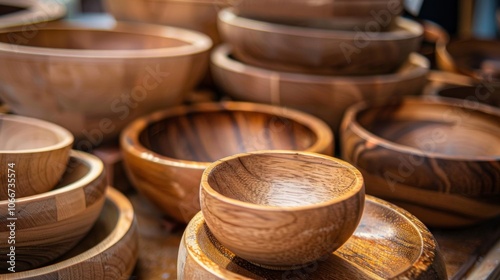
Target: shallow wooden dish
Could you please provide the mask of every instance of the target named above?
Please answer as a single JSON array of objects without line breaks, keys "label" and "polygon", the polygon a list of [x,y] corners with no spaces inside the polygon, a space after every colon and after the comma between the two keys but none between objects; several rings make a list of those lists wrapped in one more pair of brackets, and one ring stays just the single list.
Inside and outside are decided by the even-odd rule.
[{"label": "shallow wooden dish", "polygon": [[365,181],[367,193],[389,200],[411,212],[429,226],[442,227],[451,227],[471,225],[500,215],[500,180],[500,109],[478,103],[466,102],[462,100],[439,98],[409,98],[383,106],[369,106],[365,104],[359,104],[352,107],[346,112],[342,127],[342,157],[361,170]]},{"label": "shallow wooden dish", "polygon": [[[347,31],[286,25],[255,20],[238,16],[230,7],[221,11],[218,16],[219,30],[225,42],[233,46],[235,57],[250,64],[264,64],[270,69],[283,71],[304,72],[334,75],[357,75],[380,74],[393,72],[406,61],[410,53],[418,50],[423,34],[423,27],[418,23],[407,19],[397,18],[395,27],[386,32],[373,32],[368,35],[359,31]],[[361,33],[366,35],[363,42],[358,42]]]},{"label": "shallow wooden dish", "polygon": [[[87,234],[99,215],[105,200],[106,181],[104,177],[103,164],[98,158],[82,152],[72,151],[66,172],[57,187],[53,190],[42,194],[16,199],[13,213],[7,210],[9,206],[7,200],[0,201],[0,227],[0,248],[7,248],[15,246],[15,272],[31,269],[42,266],[59,257],[73,247]],[[7,255],[8,252],[0,255],[0,268],[3,272],[8,270],[10,259]],[[10,234],[10,228],[6,225],[10,225],[15,222],[15,245],[7,244]]]},{"label": "shallow wooden dish", "polygon": [[24,197],[46,192],[54,188],[57,183],[61,178],[66,168],[69,157],[70,150],[73,143],[73,135],[67,130],[57,125],[36,119],[23,117],[14,115],[5,115],[0,113],[0,165],[3,170],[0,173],[0,180],[1,184],[0,193],[0,200],[4,200],[8,199],[10,195],[18,199]]},{"label": "shallow wooden dish", "polygon": [[199,199],[199,187],[203,171],[211,162],[233,154],[250,151],[268,149],[287,149],[308,151],[329,154],[333,154],[333,135],[327,125],[318,119],[298,111],[267,105],[231,102],[205,103],[174,108],[153,114],[135,121],[124,130],[121,137],[121,147],[123,151],[126,170],[133,185],[144,195],[165,213],[182,222],[187,222],[200,210]]},{"label": "shallow wooden dish", "polygon": [[48,265],[37,269],[16,273],[11,273],[4,275],[0,274],[0,278],[4,276],[8,279],[109,279],[128,279],[131,274],[137,260],[138,252],[138,237],[137,226],[134,215],[134,210],[130,202],[126,197],[116,190],[112,188],[108,188],[106,195],[106,200],[102,210],[94,225],[85,238],[79,242],[77,246],[60,258]]},{"label": "shallow wooden dish", "polygon": [[[100,28],[82,23],[62,22],[49,23],[37,29],[36,36],[27,40],[19,29],[0,32],[0,97],[14,113],[45,119],[67,128],[79,139],[74,146],[78,149],[87,151],[105,140],[117,136],[123,127],[133,119],[159,109],[181,104],[185,97],[185,93],[191,90],[205,73],[208,56],[208,51],[211,47],[211,41],[206,35],[188,30],[171,27],[144,24],[118,23],[112,26]],[[11,43],[11,38],[16,38],[16,44]],[[29,80],[34,76],[38,77],[35,81]]]},{"label": "shallow wooden dish", "polygon": [[359,225],[351,238],[340,248],[334,253],[305,268],[286,271],[268,270],[254,265],[240,258],[224,247],[215,239],[206,225],[202,213],[197,214],[186,228],[180,247],[178,261],[178,279],[293,279],[297,278],[306,279],[446,279],[445,267],[435,239],[425,226],[417,219],[406,211],[384,201],[367,195],[365,203],[365,209]]},{"label": "shallow wooden dish", "polygon": [[45,22],[59,19],[65,16],[66,12],[66,8],[60,1],[52,0],[46,0],[42,1],[38,0],[0,0],[0,28],[4,28],[16,26],[24,26],[24,30],[27,32],[31,31],[46,23]]},{"label": "shallow wooden dish", "polygon": [[429,65],[428,60],[417,54],[412,54],[406,64],[394,74],[360,77],[340,76],[334,77],[296,74],[272,71],[247,65],[236,60],[231,57],[231,47],[224,45],[215,49],[211,56],[212,69],[215,82],[226,93],[234,99],[239,100],[277,105],[300,110],[316,116],[328,123],[336,133],[345,110],[349,106],[361,101],[386,102],[405,95],[415,95],[420,94],[425,84]]}]

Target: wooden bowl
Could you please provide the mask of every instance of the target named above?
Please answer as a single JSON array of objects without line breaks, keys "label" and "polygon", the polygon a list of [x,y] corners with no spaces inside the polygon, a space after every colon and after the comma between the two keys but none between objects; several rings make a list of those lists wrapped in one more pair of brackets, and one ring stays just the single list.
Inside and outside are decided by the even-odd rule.
[{"label": "wooden bowl", "polygon": [[[7,209],[0,214],[0,248],[7,248],[15,246],[14,254],[15,272],[24,271],[42,266],[57,258],[72,248],[87,234],[99,215],[105,199],[106,182],[102,163],[98,158],[82,152],[72,151],[66,172],[56,189],[42,194],[16,199],[14,203],[7,200],[0,201],[0,209]],[[0,268],[3,273],[10,267],[11,255],[7,252],[0,255]],[[13,231],[15,244],[8,244]],[[20,178],[22,173],[18,174]]]},{"label": "wooden bowl", "polygon": [[208,280],[215,279],[341,279],[446,279],[445,266],[435,239],[425,226],[416,218],[406,211],[382,200],[366,195],[364,211],[359,225],[354,233],[345,244],[332,254],[305,268],[297,270],[281,271],[265,269],[254,265],[242,259],[226,248],[217,241],[207,226],[201,213],[195,216],[186,228],[180,245],[178,261],[178,279],[204,279]]},{"label": "wooden bowl", "polygon": [[38,0],[0,0],[0,28],[4,28],[16,26],[22,26],[26,32],[30,32],[43,25],[45,22],[59,19],[66,15],[66,8],[60,1],[52,0],[46,0],[42,1]]},{"label": "wooden bowl", "polygon": [[250,66],[231,58],[231,48],[225,44],[215,49],[211,57],[214,80],[219,87],[234,99],[239,100],[271,104],[297,109],[319,117],[330,125],[334,131],[337,131],[343,115],[346,108],[358,102],[366,100],[383,103],[405,95],[415,95],[420,94],[425,84],[429,65],[428,60],[417,54],[412,54],[406,64],[395,73],[386,75],[359,77],[341,76],[333,77],[278,72]]},{"label": "wooden bowl", "polygon": [[217,161],[208,166],[203,173],[201,181],[200,199],[201,209],[207,225],[215,237],[223,246],[242,258],[260,266],[281,270],[307,266],[312,262],[330,254],[348,240],[356,228],[362,215],[365,196],[362,174],[348,163],[331,157],[312,153],[292,151],[257,151],[257,152],[237,154]]},{"label": "wooden bowl", "polygon": [[8,115],[0,114],[0,163],[3,169],[0,173],[0,180],[1,184],[0,193],[0,200],[6,200],[10,198],[20,199],[20,198],[50,191],[57,183],[61,178],[66,168],[69,157],[70,150],[73,143],[73,137],[71,133],[65,129],[57,125],[40,120],[13,115]]},{"label": "wooden bowl", "polygon": [[129,279],[138,257],[138,238],[137,225],[135,220],[133,207],[128,199],[119,192],[112,188],[108,188],[106,195],[106,200],[102,210],[94,225],[86,237],[79,242],[77,246],[60,258],[48,265],[37,269],[5,275],[8,279],[88,279]]},{"label": "wooden bowl", "polygon": [[260,68],[264,62],[267,68],[280,71],[305,72],[318,74],[339,75],[369,75],[389,73],[396,71],[408,58],[410,53],[418,50],[423,34],[423,28],[416,22],[401,18],[396,19],[395,27],[386,32],[372,32],[368,34],[364,31],[348,31],[311,27],[294,26],[256,20],[239,16],[230,7],[221,11],[218,16],[219,30],[225,42],[233,46],[235,57],[248,64],[259,64]]},{"label": "wooden bowl", "polygon": [[[159,109],[177,105],[183,102],[186,93],[192,89],[204,74],[211,42],[207,36],[196,32],[171,27],[141,24],[117,23],[109,28],[86,27],[84,23],[56,22],[41,26],[33,38],[25,38],[23,32],[18,29],[0,32],[0,98],[16,113],[48,120],[66,127],[78,138],[75,147],[80,150],[89,150],[103,141],[117,136],[123,127],[133,119]],[[12,44],[11,38],[16,38],[18,44]],[[36,76],[36,81],[29,78]]]},{"label": "wooden bowl", "polygon": [[444,97],[455,98],[463,100],[467,100],[464,102],[479,102],[491,106],[500,107],[500,88],[481,86],[483,85],[478,85],[474,86],[464,86],[445,88],[437,91],[437,95]]},{"label": "wooden bowl", "polygon": [[198,31],[208,35],[217,45],[220,41],[220,37],[217,29],[217,13],[222,7],[226,6],[228,1],[212,0],[144,0],[140,1],[134,0],[103,0],[105,9],[117,19],[125,21],[143,22],[180,27]]},{"label": "wooden bowl", "polygon": [[346,112],[342,127],[342,154],[344,159],[350,162],[362,172],[368,193],[389,200],[411,212],[429,226],[442,227],[466,226],[500,215],[500,206],[498,202],[500,191],[500,109],[478,103],[455,99],[435,98],[407,98],[402,101],[383,106],[369,106],[365,104],[359,104],[352,107]]},{"label": "wooden bowl", "polygon": [[279,107],[247,103],[224,102],[222,103],[203,103],[195,105],[179,107],[156,113],[136,121],[126,128],[122,134],[121,141],[125,165],[129,177],[134,186],[160,209],[179,221],[187,223],[200,209],[199,200],[199,186],[203,170],[213,161],[231,155],[243,152],[267,149],[286,149],[308,151],[333,155],[333,136],[327,125],[318,119],[303,113]]}]

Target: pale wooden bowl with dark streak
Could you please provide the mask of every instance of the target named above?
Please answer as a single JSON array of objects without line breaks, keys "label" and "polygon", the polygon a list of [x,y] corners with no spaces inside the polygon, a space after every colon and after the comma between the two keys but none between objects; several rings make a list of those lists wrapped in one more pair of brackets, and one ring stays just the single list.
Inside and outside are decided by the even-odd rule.
[{"label": "pale wooden bowl with dark streak", "polygon": [[137,120],[125,129],[121,137],[121,146],[128,176],[135,187],[161,210],[179,221],[187,223],[200,209],[199,200],[199,185],[203,171],[211,162],[230,155],[243,152],[266,149],[287,149],[307,151],[329,154],[333,154],[333,135],[327,125],[319,119],[297,111],[268,105],[232,102],[204,103],[195,105],[178,107],[155,113]]},{"label": "pale wooden bowl with dark streak", "polygon": [[348,163],[325,155],[303,152],[278,150],[274,151],[260,151],[238,154],[218,160],[206,168],[202,175],[200,195],[201,209],[207,225],[217,240],[236,255],[257,265],[273,269],[284,270],[307,266],[313,262],[332,253],[348,240],[356,228],[362,215],[365,197],[363,179],[360,172]]},{"label": "pale wooden bowl with dark streak", "polygon": [[431,97],[429,98],[407,98],[402,101],[383,106],[370,106],[366,104],[359,104],[352,107],[347,111],[342,127],[341,142],[343,158],[351,163],[361,171],[365,179],[367,193],[386,199],[408,210],[429,226],[440,227],[452,227],[472,225],[500,215],[500,109],[478,103],[467,102],[462,100]]},{"label": "pale wooden bowl with dark streak", "polygon": [[[15,205],[15,215],[11,216],[7,211],[9,202],[5,200],[0,201],[0,244],[0,248],[10,248],[11,245],[7,244],[10,231],[7,225],[13,222],[7,219],[15,216],[15,253],[16,257],[15,264],[16,272],[31,269],[45,265],[68,251],[78,243],[90,230],[100,213],[105,200],[106,181],[102,162],[94,156],[82,152],[72,151],[69,163],[61,181],[54,190],[41,194],[17,199]],[[0,254],[0,268],[2,272],[7,272],[9,258],[7,252]]]},{"label": "pale wooden bowl with dark streak", "polygon": [[[66,169],[66,165],[68,161],[71,147],[73,143],[73,135],[67,130],[57,125],[37,119],[24,117],[13,115],[5,115],[0,113],[0,169],[0,187],[0,200],[7,200],[9,196],[7,183],[12,183],[14,194],[17,199],[46,192],[54,188]],[[8,173],[8,168],[12,170]]]}]

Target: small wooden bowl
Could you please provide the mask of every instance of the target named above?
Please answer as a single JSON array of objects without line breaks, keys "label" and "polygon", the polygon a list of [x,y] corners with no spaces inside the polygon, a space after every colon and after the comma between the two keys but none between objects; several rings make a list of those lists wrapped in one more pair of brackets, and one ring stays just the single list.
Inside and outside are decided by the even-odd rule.
[{"label": "small wooden bowl", "polygon": [[[66,172],[57,188],[45,193],[18,199],[13,203],[6,200],[0,201],[0,209],[10,210],[0,212],[0,248],[7,248],[15,246],[15,272],[24,271],[42,266],[59,257],[75,246],[89,231],[99,215],[105,199],[106,182],[102,163],[98,158],[82,152],[72,151]],[[0,254],[0,268],[2,272],[7,271],[11,257],[7,253]],[[13,231],[15,236],[15,245],[7,243]],[[14,228],[8,227],[14,223]],[[20,171],[17,176],[22,177]]]},{"label": "small wooden bowl", "polygon": [[318,119],[303,113],[283,108],[265,105],[246,103],[224,102],[222,103],[203,103],[190,106],[179,107],[156,113],[136,121],[126,128],[122,134],[121,141],[125,165],[129,177],[134,186],[160,209],[179,221],[187,223],[200,209],[199,200],[199,186],[203,170],[213,161],[233,154],[264,149],[288,149],[308,151],[329,154],[333,153],[333,135],[327,125]]},{"label": "small wooden bowl", "polygon": [[466,226],[500,215],[500,206],[498,202],[500,192],[500,109],[478,103],[455,99],[437,98],[407,98],[402,101],[383,106],[369,106],[365,104],[358,104],[347,110],[342,127],[341,142],[343,158],[350,162],[362,172],[368,193],[389,200],[411,212],[429,226],[442,227]]},{"label": "small wooden bowl", "polygon": [[201,178],[200,202],[202,212],[208,226],[216,239],[225,247],[244,259],[261,266],[281,270],[307,266],[312,262],[330,254],[348,240],[356,228],[362,215],[365,196],[362,174],[348,163],[331,157],[313,153],[290,151],[259,151],[250,153],[239,154],[216,161],[206,168]]},{"label": "small wooden bowl", "polygon": [[66,168],[69,157],[70,150],[73,143],[73,135],[65,129],[57,125],[40,120],[13,115],[8,115],[0,114],[0,164],[3,169],[0,173],[0,180],[1,184],[0,193],[0,200],[6,200],[10,197],[18,199],[24,197],[43,193],[51,190],[61,178]]},{"label": "small wooden bowl", "polygon": [[[80,150],[88,150],[106,140],[116,137],[123,127],[135,118],[159,109],[181,104],[185,97],[185,93],[194,87],[204,74],[208,60],[208,51],[212,45],[208,37],[197,32],[171,27],[142,24],[120,23],[100,28],[82,23],[62,22],[49,23],[37,29],[36,36],[26,39],[22,29],[11,29],[0,33],[0,98],[16,113],[47,120],[59,124],[68,129],[79,139],[74,146]],[[27,78],[37,76],[33,82]],[[15,44],[11,39],[16,38]]]},{"label": "small wooden bowl", "polygon": [[180,245],[178,261],[178,280],[197,279],[314,279],[423,279],[447,279],[445,267],[437,242],[427,228],[416,218],[406,211],[382,200],[366,195],[364,211],[359,225],[354,233],[345,244],[332,254],[305,268],[297,270],[281,271],[265,269],[254,265],[242,259],[220,244],[209,230],[201,213],[195,216],[186,228]]},{"label": "small wooden bowl", "polygon": [[[219,12],[219,30],[225,42],[233,46],[235,57],[248,64],[257,63],[265,63],[268,69],[283,71],[318,73],[332,75],[371,75],[395,72],[408,58],[411,52],[417,51],[423,35],[423,28],[419,23],[406,19],[400,18],[396,20],[395,27],[386,32],[372,32],[368,34],[363,31],[347,31],[286,25],[255,20],[238,16],[230,7]],[[361,36],[365,41],[360,41]]]},{"label": "small wooden bowl", "polygon": [[0,0],[0,28],[4,28],[16,26],[24,26],[24,30],[27,32],[32,31],[45,23],[45,22],[60,19],[66,15],[66,8],[60,1],[50,0],[46,1],[34,0]]},{"label": "small wooden bowl", "polygon": [[[132,205],[128,199],[119,192],[112,188],[108,188],[106,195],[106,200],[102,210],[94,225],[85,238],[78,243],[73,249],[51,264],[37,269],[22,272],[6,274],[7,279],[92,279],[98,280],[103,279],[129,279],[138,257],[138,237],[137,226]],[[0,274],[0,278],[4,275]]]},{"label": "small wooden bowl", "polygon": [[336,133],[345,110],[350,106],[361,101],[379,102],[383,103],[405,95],[415,95],[420,94],[425,84],[429,66],[428,60],[417,54],[412,54],[406,64],[393,74],[361,77],[341,76],[333,77],[278,72],[250,66],[231,58],[231,48],[225,44],[215,49],[211,57],[213,76],[216,84],[230,96],[237,100],[271,104],[297,109],[319,117],[330,125]]}]

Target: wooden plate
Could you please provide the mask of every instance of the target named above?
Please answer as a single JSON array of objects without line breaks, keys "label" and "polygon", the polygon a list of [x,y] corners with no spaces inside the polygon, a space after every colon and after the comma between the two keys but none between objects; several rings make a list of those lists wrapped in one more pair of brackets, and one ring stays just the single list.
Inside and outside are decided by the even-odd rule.
[{"label": "wooden plate", "polygon": [[17,26],[29,26],[28,31],[30,32],[35,31],[37,25],[44,22],[58,19],[63,17],[66,13],[66,8],[60,1],[50,0],[46,1],[34,0],[0,0],[0,28],[3,28]]},{"label": "wooden plate", "polygon": [[385,279],[389,278],[410,279],[446,279],[445,266],[434,237],[420,221],[406,211],[389,203],[371,196],[367,196],[363,216],[357,229],[351,238],[339,249],[334,253],[318,261],[307,267],[297,270],[281,271],[269,270],[255,266],[240,258],[221,246],[219,242],[213,238],[206,225],[202,214],[197,214],[187,227],[180,245],[178,264],[178,279],[302,279]]}]

